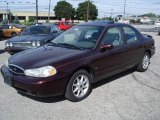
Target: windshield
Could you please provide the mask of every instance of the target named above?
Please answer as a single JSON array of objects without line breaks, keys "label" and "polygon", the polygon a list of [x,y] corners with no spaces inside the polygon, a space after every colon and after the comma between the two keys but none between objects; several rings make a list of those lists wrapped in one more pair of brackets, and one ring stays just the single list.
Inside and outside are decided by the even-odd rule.
[{"label": "windshield", "polygon": [[50,30],[51,31],[49,26],[33,26],[29,27],[23,30],[22,35],[26,35],[35,34],[50,34]]},{"label": "windshield", "polygon": [[93,48],[98,40],[98,39],[102,32],[104,28],[105,27],[97,26],[88,26],[84,25],[86,26],[75,26],[64,32],[60,35],[51,41],[52,42],[59,45],[66,47],[67,45],[67,47],[78,48],[85,49],[89,49]]}]

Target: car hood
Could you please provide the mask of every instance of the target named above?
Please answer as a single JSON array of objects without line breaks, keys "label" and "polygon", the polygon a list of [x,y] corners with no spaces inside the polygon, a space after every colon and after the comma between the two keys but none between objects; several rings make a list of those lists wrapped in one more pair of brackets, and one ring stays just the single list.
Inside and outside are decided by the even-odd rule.
[{"label": "car hood", "polygon": [[8,42],[22,42],[35,41],[40,41],[45,40],[51,35],[21,35],[19,36],[18,36],[8,39]]},{"label": "car hood", "polygon": [[19,66],[23,68],[24,69],[28,69],[37,68],[48,65],[53,65],[51,66],[57,67],[63,65],[72,61],[73,59],[71,58],[76,58],[78,57],[85,52],[85,51],[73,49],[59,47],[47,46],[48,45],[34,49],[29,50],[18,53],[10,57],[8,61],[10,65],[11,64],[14,64]]}]

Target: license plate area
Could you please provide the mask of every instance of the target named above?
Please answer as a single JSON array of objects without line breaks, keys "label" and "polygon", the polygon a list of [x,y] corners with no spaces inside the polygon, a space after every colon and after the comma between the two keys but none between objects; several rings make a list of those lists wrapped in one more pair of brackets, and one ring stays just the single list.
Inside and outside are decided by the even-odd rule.
[{"label": "license plate area", "polygon": [[14,85],[13,84],[13,77],[5,77],[4,79],[4,83],[5,83],[10,86]]}]

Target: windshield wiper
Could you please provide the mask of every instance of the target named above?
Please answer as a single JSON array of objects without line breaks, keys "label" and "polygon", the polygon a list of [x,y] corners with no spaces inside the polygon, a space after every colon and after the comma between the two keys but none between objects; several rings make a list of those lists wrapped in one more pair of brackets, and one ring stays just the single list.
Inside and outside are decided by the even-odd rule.
[{"label": "windshield wiper", "polygon": [[71,44],[65,43],[57,43],[58,45],[66,47],[75,49],[82,50],[82,48],[76,46]]},{"label": "windshield wiper", "polygon": [[49,41],[48,43],[47,41],[47,45],[58,46],[58,47],[62,47],[62,46],[53,42]]}]

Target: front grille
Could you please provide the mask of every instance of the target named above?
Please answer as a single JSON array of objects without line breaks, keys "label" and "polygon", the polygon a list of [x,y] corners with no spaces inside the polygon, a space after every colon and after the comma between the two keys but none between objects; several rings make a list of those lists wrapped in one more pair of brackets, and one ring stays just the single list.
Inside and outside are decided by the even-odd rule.
[{"label": "front grille", "polygon": [[20,74],[24,74],[24,72],[23,68],[20,67],[16,65],[10,64],[8,65],[9,69],[10,70],[15,73]]},{"label": "front grille", "polygon": [[12,46],[17,47],[32,47],[32,43],[30,42],[16,42],[12,44],[14,45]]}]

